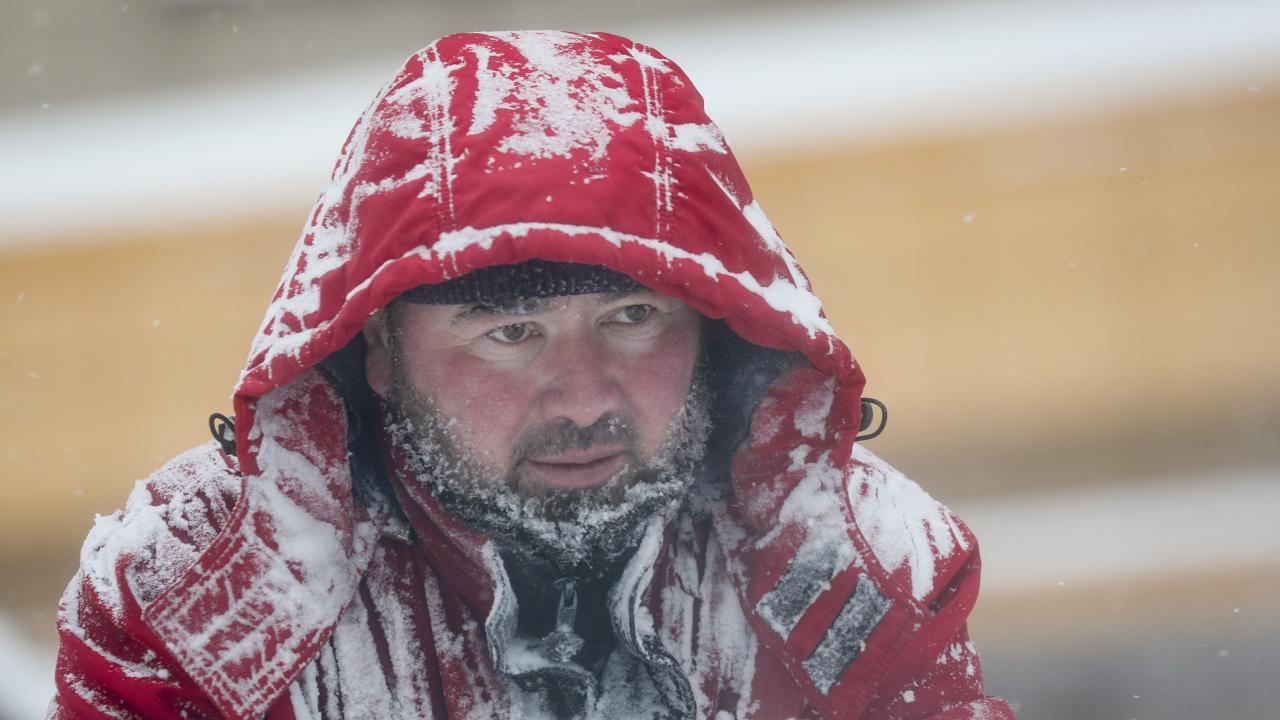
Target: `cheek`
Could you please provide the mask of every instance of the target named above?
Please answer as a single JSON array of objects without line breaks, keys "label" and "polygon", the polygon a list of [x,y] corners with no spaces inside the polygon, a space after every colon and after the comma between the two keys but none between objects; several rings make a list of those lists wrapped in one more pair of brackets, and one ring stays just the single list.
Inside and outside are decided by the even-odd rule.
[{"label": "cheek", "polygon": [[504,468],[510,448],[520,431],[520,421],[531,401],[528,396],[530,384],[507,373],[498,372],[464,353],[444,351],[434,354],[414,376],[415,389],[432,398],[443,413],[458,423],[455,435],[465,439],[465,444],[481,461],[496,471]]},{"label": "cheek", "polygon": [[687,400],[691,381],[699,350],[698,332],[686,330],[674,333],[653,350],[637,358],[621,381],[636,412],[646,453],[654,454],[665,439],[671,424],[677,413]]}]

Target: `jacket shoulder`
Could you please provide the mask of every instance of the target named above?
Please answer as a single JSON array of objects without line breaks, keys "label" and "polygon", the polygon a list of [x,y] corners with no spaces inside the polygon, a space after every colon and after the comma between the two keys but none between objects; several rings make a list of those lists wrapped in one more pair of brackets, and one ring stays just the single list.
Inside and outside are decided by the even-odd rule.
[{"label": "jacket shoulder", "polygon": [[846,474],[849,499],[855,522],[882,567],[921,601],[929,601],[937,594],[976,547],[975,538],[967,526],[945,506],[933,498],[915,482],[861,445],[856,445]]},{"label": "jacket shoulder", "polygon": [[142,610],[200,556],[229,521],[240,491],[239,473],[212,442],[182,453],[136,485],[122,510],[96,519],[81,551],[80,568],[63,595],[58,618],[60,643],[56,676],[57,693],[48,713],[51,718],[213,717],[217,710],[191,681],[142,619]]},{"label": "jacket shoulder", "polygon": [[[84,579],[94,586],[100,599],[120,598],[124,590],[143,607],[192,564],[227,522],[240,491],[240,478],[216,444],[211,441],[180,454],[145,479],[137,482],[123,509],[96,519],[81,551],[81,571]],[[118,587],[121,581],[128,582],[129,588]]]}]

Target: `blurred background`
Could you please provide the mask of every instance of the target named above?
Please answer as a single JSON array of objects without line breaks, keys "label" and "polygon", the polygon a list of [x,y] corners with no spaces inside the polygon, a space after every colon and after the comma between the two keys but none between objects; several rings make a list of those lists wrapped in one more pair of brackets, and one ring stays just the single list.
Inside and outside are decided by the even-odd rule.
[{"label": "blurred background", "polygon": [[761,204],[799,257],[891,415],[886,434],[869,444],[969,520],[983,542],[984,591],[971,623],[992,692],[1011,699],[1021,718],[1280,718],[1280,231],[1280,3],[1269,1],[780,2],[731,0],[622,2],[409,0],[8,0],[0,14],[0,719],[40,717],[52,687],[55,609],[94,516],[120,508],[133,483],[177,452],[207,439],[207,414],[229,410],[230,390],[285,261],[351,123],[404,57],[438,35],[459,30],[540,27],[617,31],[665,51],[691,74],[745,166]]}]

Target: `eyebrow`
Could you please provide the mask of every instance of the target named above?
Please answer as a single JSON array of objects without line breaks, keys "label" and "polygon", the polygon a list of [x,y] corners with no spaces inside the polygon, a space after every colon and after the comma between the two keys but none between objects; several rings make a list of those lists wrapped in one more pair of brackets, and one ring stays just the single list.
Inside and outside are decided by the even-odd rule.
[{"label": "eyebrow", "polygon": [[487,317],[502,315],[528,315],[535,314],[545,311],[550,303],[550,298],[532,298],[504,304],[484,303],[473,304],[466,306],[456,314],[450,321],[450,325],[458,325],[482,316]]},{"label": "eyebrow", "polygon": [[[531,298],[503,304],[487,303],[477,303],[466,306],[450,319],[450,325],[460,325],[479,317],[491,318],[502,315],[533,315],[546,311],[553,298]],[[632,295],[651,291],[643,287],[630,287],[617,289],[600,294],[599,304],[607,304]]]}]

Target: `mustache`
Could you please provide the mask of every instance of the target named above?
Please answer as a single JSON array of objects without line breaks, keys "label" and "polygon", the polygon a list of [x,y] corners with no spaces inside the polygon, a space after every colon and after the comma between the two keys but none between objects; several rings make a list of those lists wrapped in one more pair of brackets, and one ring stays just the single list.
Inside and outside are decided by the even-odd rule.
[{"label": "mustache", "polygon": [[534,457],[555,454],[571,450],[586,450],[599,445],[611,446],[620,445],[634,457],[638,457],[638,435],[633,422],[620,414],[610,413],[602,416],[590,425],[583,427],[567,419],[550,423],[522,434],[515,443],[511,452],[511,467]]}]

